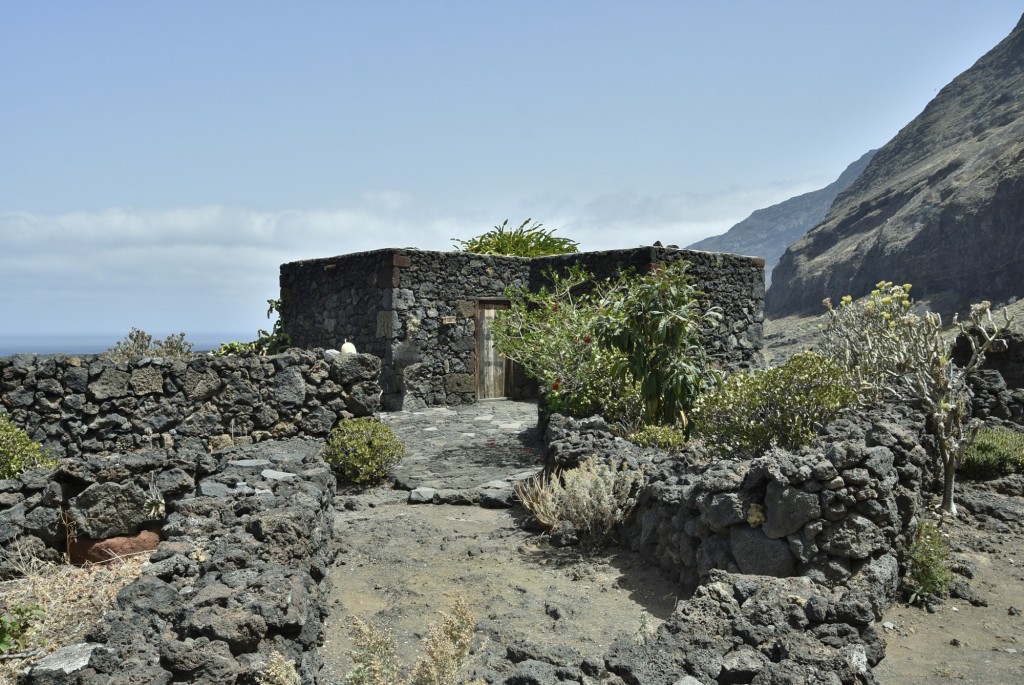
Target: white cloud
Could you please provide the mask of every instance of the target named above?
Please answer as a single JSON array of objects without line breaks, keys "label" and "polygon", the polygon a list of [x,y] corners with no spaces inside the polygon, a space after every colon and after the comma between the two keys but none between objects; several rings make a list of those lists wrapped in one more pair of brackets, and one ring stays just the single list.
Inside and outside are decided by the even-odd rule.
[{"label": "white cloud", "polygon": [[[487,217],[480,209],[462,213],[425,209],[413,198],[396,190],[365,194],[360,202],[343,209],[260,211],[237,207],[210,206],[147,210],[121,208],[60,214],[0,213],[0,299],[7,333],[77,332],[125,332],[134,325],[154,333],[178,331],[243,334],[265,325],[265,300],[278,295],[278,270],[281,263],[388,247],[414,247],[439,250],[452,249],[452,239],[476,236],[508,216],[513,224],[522,219],[502,209]],[[581,204],[562,198],[548,198],[533,205],[530,215],[589,250],[636,246],[657,241],[682,246],[723,231],[753,211],[808,189],[790,187],[709,195],[680,194],[649,196],[626,192],[605,195]]]}]

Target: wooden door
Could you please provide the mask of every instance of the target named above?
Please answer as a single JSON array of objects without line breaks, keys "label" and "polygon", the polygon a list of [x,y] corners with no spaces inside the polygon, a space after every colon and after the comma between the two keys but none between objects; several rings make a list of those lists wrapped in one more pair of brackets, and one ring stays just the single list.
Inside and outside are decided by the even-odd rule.
[{"label": "wooden door", "polygon": [[491,329],[493,321],[498,311],[508,308],[508,304],[497,302],[479,302],[477,308],[476,345],[477,399],[486,399],[507,397],[511,379],[511,362],[494,349]]}]

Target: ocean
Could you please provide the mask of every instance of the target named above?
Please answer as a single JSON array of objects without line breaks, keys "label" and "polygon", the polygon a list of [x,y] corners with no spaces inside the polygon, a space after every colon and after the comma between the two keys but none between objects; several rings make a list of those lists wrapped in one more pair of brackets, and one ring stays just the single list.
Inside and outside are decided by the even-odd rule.
[{"label": "ocean", "polygon": [[[125,338],[125,334],[20,334],[14,335],[0,334],[0,356],[7,356],[24,353],[39,354],[96,354],[107,351],[117,342]],[[223,342],[232,341],[250,341],[256,336],[251,332],[238,334],[206,334],[188,335],[185,340],[193,343],[193,351],[200,352],[214,350]],[[164,339],[165,335],[153,335],[154,339]]]}]

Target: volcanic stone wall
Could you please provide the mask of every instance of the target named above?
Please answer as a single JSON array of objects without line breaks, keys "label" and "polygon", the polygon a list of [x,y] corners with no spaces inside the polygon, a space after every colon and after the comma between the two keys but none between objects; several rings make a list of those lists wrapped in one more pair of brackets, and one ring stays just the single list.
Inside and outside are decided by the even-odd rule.
[{"label": "volcanic stone wall", "polygon": [[[383,406],[389,410],[476,402],[476,319],[479,302],[504,298],[507,287],[520,285],[541,286],[550,269],[562,270],[579,263],[600,278],[614,276],[628,270],[643,273],[659,262],[685,259],[693,265],[692,272],[711,305],[721,308],[724,317],[717,329],[706,331],[710,353],[723,365],[742,366],[757,362],[762,340],[763,259],[654,247],[586,253],[532,259],[464,253],[390,249],[284,264],[280,271],[282,318],[294,344],[307,348],[339,348],[346,340],[382,359]],[[533,388],[517,373],[513,396],[529,396]]]},{"label": "volcanic stone wall", "polygon": [[614,439],[600,419],[577,421],[555,415],[547,428],[548,468],[567,468],[594,454],[624,468],[641,468],[649,479],[637,495],[636,513],[623,532],[623,542],[678,577],[685,591],[694,592],[649,639],[617,642],[605,660],[608,668],[628,682],[698,682],[779,684],[797,682],[874,683],[871,669],[884,655],[884,643],[873,626],[898,595],[901,561],[923,514],[923,492],[936,486],[935,456],[926,449],[927,437],[920,434],[924,418],[899,406],[836,420],[817,444],[795,453],[776,449],[756,458],[710,458],[697,452],[670,456]]},{"label": "volcanic stone wall", "polygon": [[[16,574],[5,562],[24,554],[57,561],[69,540],[71,556],[93,554],[104,549],[130,553],[133,543],[150,550],[158,543],[140,576],[118,594],[117,605],[86,638],[41,659],[18,681],[24,685],[116,685],[182,682],[210,685],[255,682],[275,652],[296,664],[304,685],[317,685],[322,662],[316,648],[323,640],[326,571],[333,558],[333,500],[336,478],[320,457],[322,441],[294,438],[239,447],[210,455],[204,450],[164,450],[63,460],[56,471],[38,470],[0,484],[0,578]],[[147,534],[154,539],[153,547],[144,545]]]},{"label": "volcanic stone wall", "polygon": [[75,456],[127,451],[153,447],[210,450],[293,436],[325,437],[340,417],[367,416],[378,410],[380,359],[368,354],[346,355],[293,349],[269,358],[255,355],[199,356],[187,362],[145,357],[126,364],[95,356],[46,356],[24,355],[0,358],[0,411],[4,411],[33,438],[62,455]]}]

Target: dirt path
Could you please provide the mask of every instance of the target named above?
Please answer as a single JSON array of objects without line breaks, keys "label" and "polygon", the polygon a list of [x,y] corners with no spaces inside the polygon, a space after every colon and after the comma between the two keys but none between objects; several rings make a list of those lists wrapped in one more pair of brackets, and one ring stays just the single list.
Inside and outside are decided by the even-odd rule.
[{"label": "dirt path", "polygon": [[[520,526],[521,509],[408,503],[412,488],[437,490],[437,501],[472,501],[482,484],[506,483],[538,469],[542,446],[534,429],[535,406],[499,402],[459,410],[435,409],[386,416],[406,443],[416,446],[396,474],[399,489],[385,488],[337,497],[335,529],[340,551],[332,571],[331,613],[322,650],[330,682],[342,682],[350,667],[351,627],[354,617],[388,626],[399,640],[399,660],[408,668],[415,662],[426,628],[461,597],[477,618],[476,675],[494,682],[503,680],[518,661],[530,658],[597,668],[612,641],[652,630],[674,610],[678,585],[643,560],[619,550],[602,557],[583,557],[577,550],[553,548],[545,538]],[[882,685],[912,685],[958,681],[995,685],[1024,683],[1024,492],[1007,494],[963,484],[965,499],[961,517],[945,529],[960,566],[971,577],[963,598],[948,599],[934,614],[916,607],[896,606],[886,614],[882,629],[888,643],[887,656],[875,671]]]},{"label": "dirt path", "polygon": [[[883,629],[887,642],[886,657],[875,671],[883,685],[918,685],[955,681],[993,685],[1018,685],[1024,681],[1024,523],[1022,498],[981,491],[971,485],[961,485],[961,491],[993,506],[987,513],[962,511],[960,517],[945,527],[956,567],[973,577],[956,576],[968,586],[963,598],[949,598],[932,613],[920,608],[901,605],[892,608],[883,618]],[[999,520],[992,512],[1011,520]]]},{"label": "dirt path", "polygon": [[526,532],[515,522],[516,510],[429,504],[413,506],[404,503],[406,493],[381,493],[367,497],[366,508],[338,514],[336,528],[342,549],[332,573],[331,615],[327,627],[328,642],[321,650],[333,681],[340,682],[350,667],[350,628],[354,616],[390,627],[398,638],[400,661],[408,667],[415,661],[427,624],[452,607],[456,599],[463,598],[479,621],[478,629],[488,642],[474,663],[481,673],[504,674],[512,667],[507,647],[518,644],[526,653],[577,654],[570,661],[601,663],[612,640],[654,627],[671,612],[675,603],[675,584],[628,553],[596,558],[550,547],[539,535]]}]

